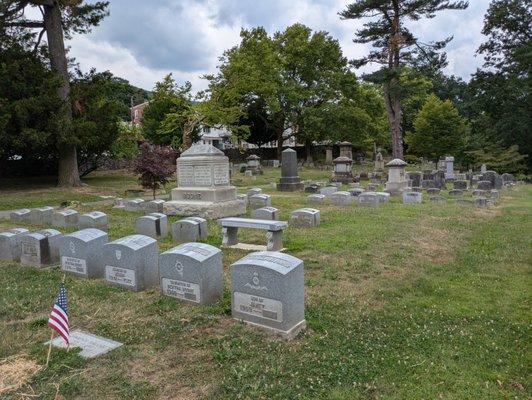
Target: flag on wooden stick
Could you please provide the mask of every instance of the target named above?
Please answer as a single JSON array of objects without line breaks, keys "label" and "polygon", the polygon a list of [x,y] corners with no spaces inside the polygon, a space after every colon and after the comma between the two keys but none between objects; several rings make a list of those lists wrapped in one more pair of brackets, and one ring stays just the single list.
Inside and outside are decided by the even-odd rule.
[{"label": "flag on wooden stick", "polygon": [[50,313],[48,322],[48,326],[58,333],[64,340],[68,347],[70,341],[69,338],[69,325],[68,314],[67,295],[64,283],[61,283],[60,289],[58,295]]}]

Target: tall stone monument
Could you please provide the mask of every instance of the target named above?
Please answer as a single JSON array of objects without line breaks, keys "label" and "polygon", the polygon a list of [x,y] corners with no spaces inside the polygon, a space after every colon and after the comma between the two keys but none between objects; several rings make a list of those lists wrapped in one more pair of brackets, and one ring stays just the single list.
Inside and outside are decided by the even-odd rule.
[{"label": "tall stone monument", "polygon": [[378,172],[380,172],[384,170],[384,162],[382,154],[379,152],[378,152],[375,159],[374,166],[374,170]]},{"label": "tall stone monument", "polygon": [[333,160],[334,167],[333,168],[333,173],[331,178],[331,182],[340,182],[345,184],[350,183],[355,181],[352,169],[353,160],[347,157],[340,156]]},{"label": "tall stone monument", "polygon": [[297,171],[297,153],[293,149],[289,148],[282,152],[282,162],[281,177],[279,182],[277,185],[277,190],[282,191],[297,191],[303,189],[303,184],[301,181]]},{"label": "tall stone monument", "polygon": [[352,150],[352,143],[345,141],[339,143],[340,155],[338,156],[342,157],[346,157],[351,159],[352,160],[353,159]]},{"label": "tall stone monument", "polygon": [[454,157],[450,156],[446,157],[445,158],[445,179],[453,179],[455,178],[454,173]]},{"label": "tall stone monument", "polygon": [[198,216],[210,219],[216,219],[224,217],[241,215],[246,212],[246,201],[237,197],[235,187],[230,185],[229,172],[229,161],[222,151],[209,144],[196,144],[181,154],[177,161],[178,187],[172,190],[171,196],[172,200],[164,203],[164,212],[169,215]]},{"label": "tall stone monument", "polygon": [[405,168],[407,163],[400,159],[395,159],[386,164],[389,169],[388,180],[386,183],[386,191],[392,194],[400,194],[407,186],[407,182],[405,174]]}]

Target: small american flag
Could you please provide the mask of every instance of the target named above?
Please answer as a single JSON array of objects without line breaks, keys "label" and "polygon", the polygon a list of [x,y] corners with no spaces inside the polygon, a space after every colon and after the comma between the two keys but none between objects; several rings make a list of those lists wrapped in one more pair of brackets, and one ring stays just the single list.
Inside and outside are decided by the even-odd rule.
[{"label": "small american flag", "polygon": [[68,311],[66,290],[64,284],[62,283],[56,300],[51,310],[48,322],[48,326],[57,332],[64,340],[67,345],[69,345],[69,330]]}]

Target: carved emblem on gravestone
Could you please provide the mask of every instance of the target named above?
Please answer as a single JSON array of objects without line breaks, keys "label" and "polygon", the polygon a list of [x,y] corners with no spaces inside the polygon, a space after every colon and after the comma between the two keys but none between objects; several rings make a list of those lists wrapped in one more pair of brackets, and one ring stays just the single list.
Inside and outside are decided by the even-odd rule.
[{"label": "carved emblem on gravestone", "polygon": [[178,274],[182,277],[183,275],[183,267],[182,263],[181,263],[178,261],[177,260],[174,266],[176,269]]},{"label": "carved emblem on gravestone", "polygon": [[247,287],[249,287],[255,290],[267,291],[269,289],[268,288],[264,286],[260,286],[260,281],[259,276],[257,272],[254,272],[253,275],[252,280],[252,284],[249,283],[249,282],[244,285]]},{"label": "carved emblem on gravestone", "polygon": [[121,250],[115,250],[115,255],[117,260],[120,260],[121,258]]},{"label": "carved emblem on gravestone", "polygon": [[69,248],[72,254],[75,254],[75,246],[73,242],[71,241],[69,244]]}]

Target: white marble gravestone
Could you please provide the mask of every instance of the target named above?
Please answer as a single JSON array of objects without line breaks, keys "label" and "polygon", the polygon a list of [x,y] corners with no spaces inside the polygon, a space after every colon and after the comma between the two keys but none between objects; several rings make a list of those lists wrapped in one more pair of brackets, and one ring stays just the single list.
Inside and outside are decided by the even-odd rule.
[{"label": "white marble gravestone", "polygon": [[156,200],[151,200],[144,203],[144,211],[148,213],[163,213],[165,200],[159,199],[154,199]]},{"label": "white marble gravestone", "polygon": [[323,204],[325,200],[325,195],[321,194],[312,194],[308,196],[307,197],[307,202],[310,204]]},{"label": "white marble gravestone", "polygon": [[93,228],[87,228],[63,236],[60,242],[59,250],[61,265],[61,269],[76,276],[89,279],[94,278],[102,278],[104,274],[103,267],[103,246],[108,243],[108,235],[103,231]]},{"label": "white marble gravestone", "polygon": [[172,200],[165,203],[164,208],[166,214],[171,215],[196,216],[213,219],[229,216],[243,215],[246,211],[246,201],[237,197],[235,187],[230,184],[229,161],[222,151],[209,144],[196,144],[183,152],[177,160],[178,187],[172,190],[171,196]]},{"label": "white marble gravestone", "polygon": [[345,191],[338,191],[333,193],[329,196],[332,204],[334,205],[343,206],[347,206],[353,203],[354,199],[354,197],[349,192]]},{"label": "white marble gravestone", "polygon": [[203,239],[207,238],[208,234],[208,223],[206,219],[199,217],[186,217],[185,220],[190,220],[198,222],[200,231],[199,232],[199,239]]},{"label": "white marble gravestone", "polygon": [[278,208],[272,207],[260,207],[262,208],[252,209],[251,212],[251,218],[257,219],[272,220],[278,220],[279,212]]},{"label": "white marble gravestone", "polygon": [[445,179],[454,179],[454,157],[450,156],[446,156],[448,157],[445,157]]},{"label": "white marble gravestone", "polygon": [[140,291],[158,284],[158,249],[156,240],[147,236],[141,235],[131,235],[111,242],[103,246],[103,257],[105,280],[109,284],[135,291]]},{"label": "white marble gravestone", "polygon": [[411,204],[422,203],[423,198],[422,193],[418,192],[409,191],[405,191],[402,196],[403,198],[403,204]]},{"label": "white marble gravestone", "polygon": [[358,205],[360,207],[376,207],[380,204],[378,195],[374,192],[364,192],[357,197]]},{"label": "white marble gravestone", "polygon": [[208,244],[198,243],[185,243],[162,253],[159,257],[160,285],[163,294],[196,304],[213,304],[222,297],[223,276],[222,257],[221,250]]},{"label": "white marble gravestone", "polygon": [[201,222],[193,219],[181,219],[183,220],[175,221],[172,225],[172,235],[173,241],[179,243],[194,242],[200,239],[201,235]]},{"label": "white marble gravestone", "polygon": [[[123,345],[122,343],[106,338],[76,329],[71,331],[69,335],[70,343],[70,348],[80,348],[82,349],[79,355],[84,358],[88,359],[97,357]],[[58,336],[52,340],[52,346],[65,349],[67,346],[62,337]],[[47,346],[51,343],[49,341],[43,344]]]},{"label": "white marble gravestone", "polygon": [[10,213],[10,219],[11,221],[16,223],[25,222],[30,222],[30,216],[31,210],[26,208],[22,209],[16,210]]},{"label": "white marble gravestone", "polygon": [[130,199],[125,201],[125,209],[126,211],[137,212],[143,212],[145,204],[145,200],[144,200],[140,198],[136,198],[134,199]]},{"label": "white marble gravestone", "polygon": [[395,159],[386,164],[389,170],[388,175],[388,180],[386,183],[386,191],[392,194],[400,194],[407,186],[407,182],[405,174],[405,168],[407,163],[400,159]]},{"label": "white marble gravestone", "polygon": [[258,327],[287,339],[293,339],[306,325],[305,319],[304,292],[304,274],[303,261],[293,256],[277,252],[256,252],[248,255],[231,265],[232,317]]},{"label": "white marble gravestone", "polygon": [[270,207],[271,205],[271,196],[266,194],[257,194],[249,197],[249,203],[251,210],[253,210],[264,207]]},{"label": "white marble gravestone", "polygon": [[305,228],[308,227],[314,227],[320,225],[320,210],[312,208],[301,208],[296,210],[295,210],[290,213],[289,224],[292,226]]}]

